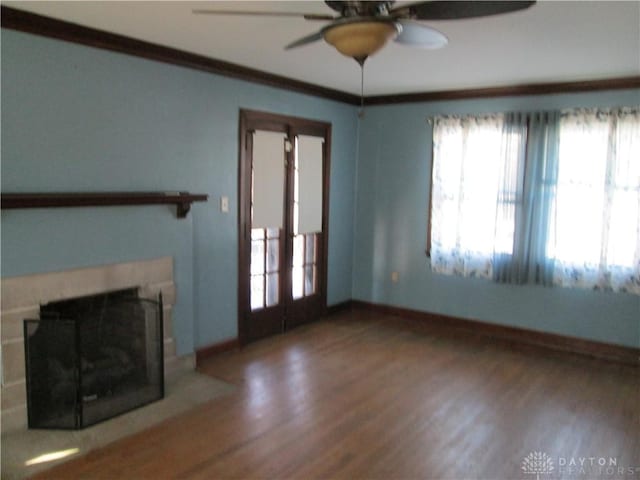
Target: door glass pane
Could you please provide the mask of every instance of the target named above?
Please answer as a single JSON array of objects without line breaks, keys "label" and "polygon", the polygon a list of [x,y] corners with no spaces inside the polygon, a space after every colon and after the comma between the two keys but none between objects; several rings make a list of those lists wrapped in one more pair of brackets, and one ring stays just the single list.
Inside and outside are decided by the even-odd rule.
[{"label": "door glass pane", "polygon": [[306,244],[305,253],[305,264],[311,264],[316,263],[315,252],[316,234],[306,234],[305,237]]},{"label": "door glass pane", "polygon": [[277,228],[266,228],[267,238],[279,238],[280,230]]},{"label": "door glass pane", "polygon": [[306,266],[304,269],[304,291],[306,296],[313,294],[315,290],[314,287],[314,266]]},{"label": "door glass pane", "polygon": [[255,276],[251,276],[251,309],[254,310],[259,309],[264,307],[264,275],[257,275]]},{"label": "door glass pane", "polygon": [[283,223],[283,206],[285,179],[285,167],[284,160],[285,156],[284,145],[285,134],[276,132],[256,131],[253,136],[252,166],[253,172],[252,215],[252,227],[271,228],[281,228]]},{"label": "door glass pane", "polygon": [[293,267],[292,272],[292,295],[294,299],[302,298],[304,294],[303,285],[304,280],[303,276],[304,270],[303,272],[303,267]]},{"label": "door glass pane", "polygon": [[293,242],[293,266],[298,267],[303,266],[304,262],[304,235],[295,235]]},{"label": "door glass pane", "polygon": [[297,138],[296,147],[296,180],[297,190],[295,198],[298,205],[298,229],[295,233],[310,233],[322,231],[322,212],[323,194],[322,190],[323,172],[323,138],[301,135]]},{"label": "door glass pane", "polygon": [[259,240],[264,238],[264,229],[258,228],[253,228],[251,231],[251,239],[254,240]]},{"label": "door glass pane", "polygon": [[266,271],[270,273],[273,272],[277,272],[279,269],[279,239],[267,239],[267,260]]},{"label": "door glass pane", "polygon": [[280,274],[276,273],[266,275],[267,292],[266,299],[266,307],[276,305],[279,301],[279,289],[278,285],[279,279],[279,275]]},{"label": "door glass pane", "polygon": [[255,240],[251,242],[251,275],[258,275],[264,273],[264,240]]}]

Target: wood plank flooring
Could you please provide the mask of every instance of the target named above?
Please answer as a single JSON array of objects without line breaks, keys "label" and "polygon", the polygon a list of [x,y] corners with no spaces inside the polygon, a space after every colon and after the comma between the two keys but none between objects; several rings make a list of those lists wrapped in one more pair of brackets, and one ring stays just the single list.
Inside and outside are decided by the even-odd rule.
[{"label": "wood plank flooring", "polygon": [[[640,380],[638,368],[534,348],[524,349],[467,334],[448,334],[413,321],[361,311],[337,314],[324,320],[210,359],[201,368],[202,372],[238,385],[237,392],[206,404],[142,432],[43,473],[36,478],[80,478],[129,479],[302,478],[536,479],[536,475],[522,471],[522,460],[532,452],[543,452],[551,458],[555,469],[539,479],[640,478]],[[596,471],[599,459],[614,460],[616,472]],[[569,470],[571,459],[581,460],[588,465],[584,471]],[[589,466],[591,456],[597,459],[595,467]]]}]

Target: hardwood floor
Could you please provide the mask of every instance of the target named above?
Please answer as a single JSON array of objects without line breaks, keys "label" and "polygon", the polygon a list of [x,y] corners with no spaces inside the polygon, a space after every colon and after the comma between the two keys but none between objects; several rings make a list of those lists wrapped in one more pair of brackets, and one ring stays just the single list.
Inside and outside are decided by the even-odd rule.
[{"label": "hardwood floor", "polygon": [[[40,474],[37,478],[168,478],[191,479],[236,478],[309,478],[536,479],[536,475],[522,470],[522,460],[533,451],[549,455],[555,468],[550,474],[540,473],[539,479],[640,478],[640,381],[638,368],[534,348],[520,351],[508,344],[466,334],[452,336],[410,320],[357,311],[335,315],[322,321],[208,360],[200,371],[240,386],[236,392],[169,420],[160,425]],[[616,464],[614,474],[598,466],[601,458]],[[569,471],[572,458],[578,465]],[[582,458],[584,471],[578,470]]]}]

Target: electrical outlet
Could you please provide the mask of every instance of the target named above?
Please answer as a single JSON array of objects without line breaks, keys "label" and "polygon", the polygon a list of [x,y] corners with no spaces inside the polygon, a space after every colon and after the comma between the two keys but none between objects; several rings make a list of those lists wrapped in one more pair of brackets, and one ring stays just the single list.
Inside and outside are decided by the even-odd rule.
[{"label": "electrical outlet", "polygon": [[220,199],[220,208],[221,212],[226,213],[230,212],[229,211],[229,198],[226,196],[222,196]]},{"label": "electrical outlet", "polygon": [[391,279],[392,283],[397,283],[399,280],[399,272],[395,271],[391,273]]}]

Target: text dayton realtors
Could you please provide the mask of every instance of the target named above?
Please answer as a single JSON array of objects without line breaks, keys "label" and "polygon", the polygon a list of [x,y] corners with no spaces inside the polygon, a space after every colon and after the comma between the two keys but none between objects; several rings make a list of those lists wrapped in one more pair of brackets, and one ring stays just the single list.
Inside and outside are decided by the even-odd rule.
[{"label": "text dayton realtors", "polygon": [[640,472],[640,466],[632,466],[626,467],[619,465],[617,457],[558,457],[558,465],[560,472],[569,474],[574,473],[596,473],[608,475],[625,475],[633,475]]}]

